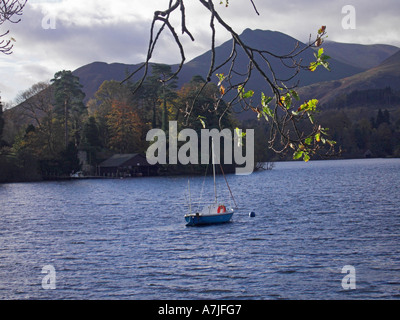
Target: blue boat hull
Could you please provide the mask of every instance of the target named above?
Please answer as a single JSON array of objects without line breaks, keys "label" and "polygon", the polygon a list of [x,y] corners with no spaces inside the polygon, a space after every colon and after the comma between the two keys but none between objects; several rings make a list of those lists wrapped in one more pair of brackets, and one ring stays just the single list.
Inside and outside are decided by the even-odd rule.
[{"label": "blue boat hull", "polygon": [[231,219],[233,215],[233,211],[229,213],[213,215],[189,215],[185,216],[185,219],[187,223],[186,226],[208,225],[216,224],[220,224],[230,222]]}]

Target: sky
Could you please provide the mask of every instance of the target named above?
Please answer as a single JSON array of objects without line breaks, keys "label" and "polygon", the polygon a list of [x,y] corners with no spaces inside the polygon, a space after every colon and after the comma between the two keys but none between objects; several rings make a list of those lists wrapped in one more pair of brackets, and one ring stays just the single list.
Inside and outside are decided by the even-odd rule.
[{"label": "sky", "polygon": [[[84,0],[28,0],[21,22],[17,24],[6,23],[0,26],[0,34],[10,30],[5,39],[13,37],[15,41],[12,55],[0,54],[0,94],[2,101],[12,105],[18,93],[26,90],[39,81],[49,81],[58,70],[74,70],[84,65],[97,61],[112,63],[117,62],[131,64],[143,62],[146,56],[149,41],[151,21],[156,10],[165,10],[170,0]],[[388,44],[400,47],[400,0],[344,0],[326,1],[304,0],[279,1],[273,0],[253,0],[260,14],[256,14],[250,0],[229,0],[229,7],[219,4],[220,0],[214,0],[214,4],[221,15],[239,35],[245,28],[279,31],[305,42],[323,25],[327,26],[328,40],[348,43],[371,44]],[[211,34],[209,25],[210,19],[209,12],[196,0],[185,0],[187,25],[195,39],[194,43],[185,35],[179,34],[185,47],[187,62],[210,49]],[[152,61],[162,63],[180,63],[179,51],[166,32],[160,40]],[[221,27],[217,27],[217,46],[230,39],[230,35]],[[180,31],[180,11],[171,17],[177,31]],[[347,10],[346,5],[351,5],[354,9],[354,13]]]}]

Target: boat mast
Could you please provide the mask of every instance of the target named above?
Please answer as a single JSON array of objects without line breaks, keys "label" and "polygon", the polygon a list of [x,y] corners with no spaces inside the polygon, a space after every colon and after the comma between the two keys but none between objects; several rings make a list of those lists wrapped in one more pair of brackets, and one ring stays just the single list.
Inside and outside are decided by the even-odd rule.
[{"label": "boat mast", "polygon": [[215,202],[216,204],[218,203],[217,196],[216,180],[215,167],[215,161],[214,157],[215,157],[214,145],[213,138],[212,139],[212,157],[213,171],[214,187],[215,198]]},{"label": "boat mast", "polygon": [[189,213],[192,214],[192,204],[191,197],[190,184],[190,180],[188,180],[188,184],[189,198]]}]

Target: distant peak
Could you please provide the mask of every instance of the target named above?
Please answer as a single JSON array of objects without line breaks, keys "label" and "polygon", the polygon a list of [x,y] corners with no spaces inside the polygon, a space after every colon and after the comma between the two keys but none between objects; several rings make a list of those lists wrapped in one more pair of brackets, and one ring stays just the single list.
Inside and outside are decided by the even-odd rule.
[{"label": "distant peak", "polygon": [[250,34],[257,34],[264,33],[262,34],[272,33],[270,34],[276,33],[280,33],[276,31],[268,30],[254,29],[246,28],[242,33],[242,35],[248,34],[252,33]]}]

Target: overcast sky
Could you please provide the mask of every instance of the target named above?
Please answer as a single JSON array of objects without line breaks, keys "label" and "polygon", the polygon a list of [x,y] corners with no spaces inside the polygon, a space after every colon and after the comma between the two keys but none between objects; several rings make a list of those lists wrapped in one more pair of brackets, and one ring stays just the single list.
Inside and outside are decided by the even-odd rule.
[{"label": "overcast sky", "polygon": [[[130,64],[140,63],[144,60],[149,39],[149,30],[154,11],[166,8],[170,0],[84,0],[28,0],[21,22],[17,24],[5,24],[1,26],[0,35],[10,28],[9,37],[16,39],[12,56],[0,55],[0,94],[3,101],[11,102],[19,92],[25,90],[35,83],[41,81],[49,81],[58,70],[74,70],[86,64],[96,61],[101,61],[109,63],[118,62]],[[228,8],[219,4],[219,0],[214,0],[216,6],[223,17],[240,33],[246,28],[279,31],[305,42],[308,41],[310,33],[315,33],[321,25],[326,25],[330,41],[367,44],[381,43],[394,45],[400,47],[400,0],[343,0],[327,1],[305,0],[278,1],[274,0],[253,0],[261,16],[257,16],[249,0],[230,0]],[[188,29],[193,33],[196,41],[192,43],[185,35],[182,39],[186,47],[186,53],[188,61],[209,49],[210,44],[209,15],[206,9],[196,0],[186,0],[187,18]],[[179,53],[169,37],[165,36],[162,40],[154,57],[153,62],[174,63],[179,62]],[[344,29],[341,22],[347,15],[341,12],[344,5],[352,5],[356,11],[356,30]],[[218,28],[217,45],[229,40],[229,34]],[[179,11],[176,18],[176,29],[180,30],[178,26]],[[55,28],[45,29],[44,24]]]}]

